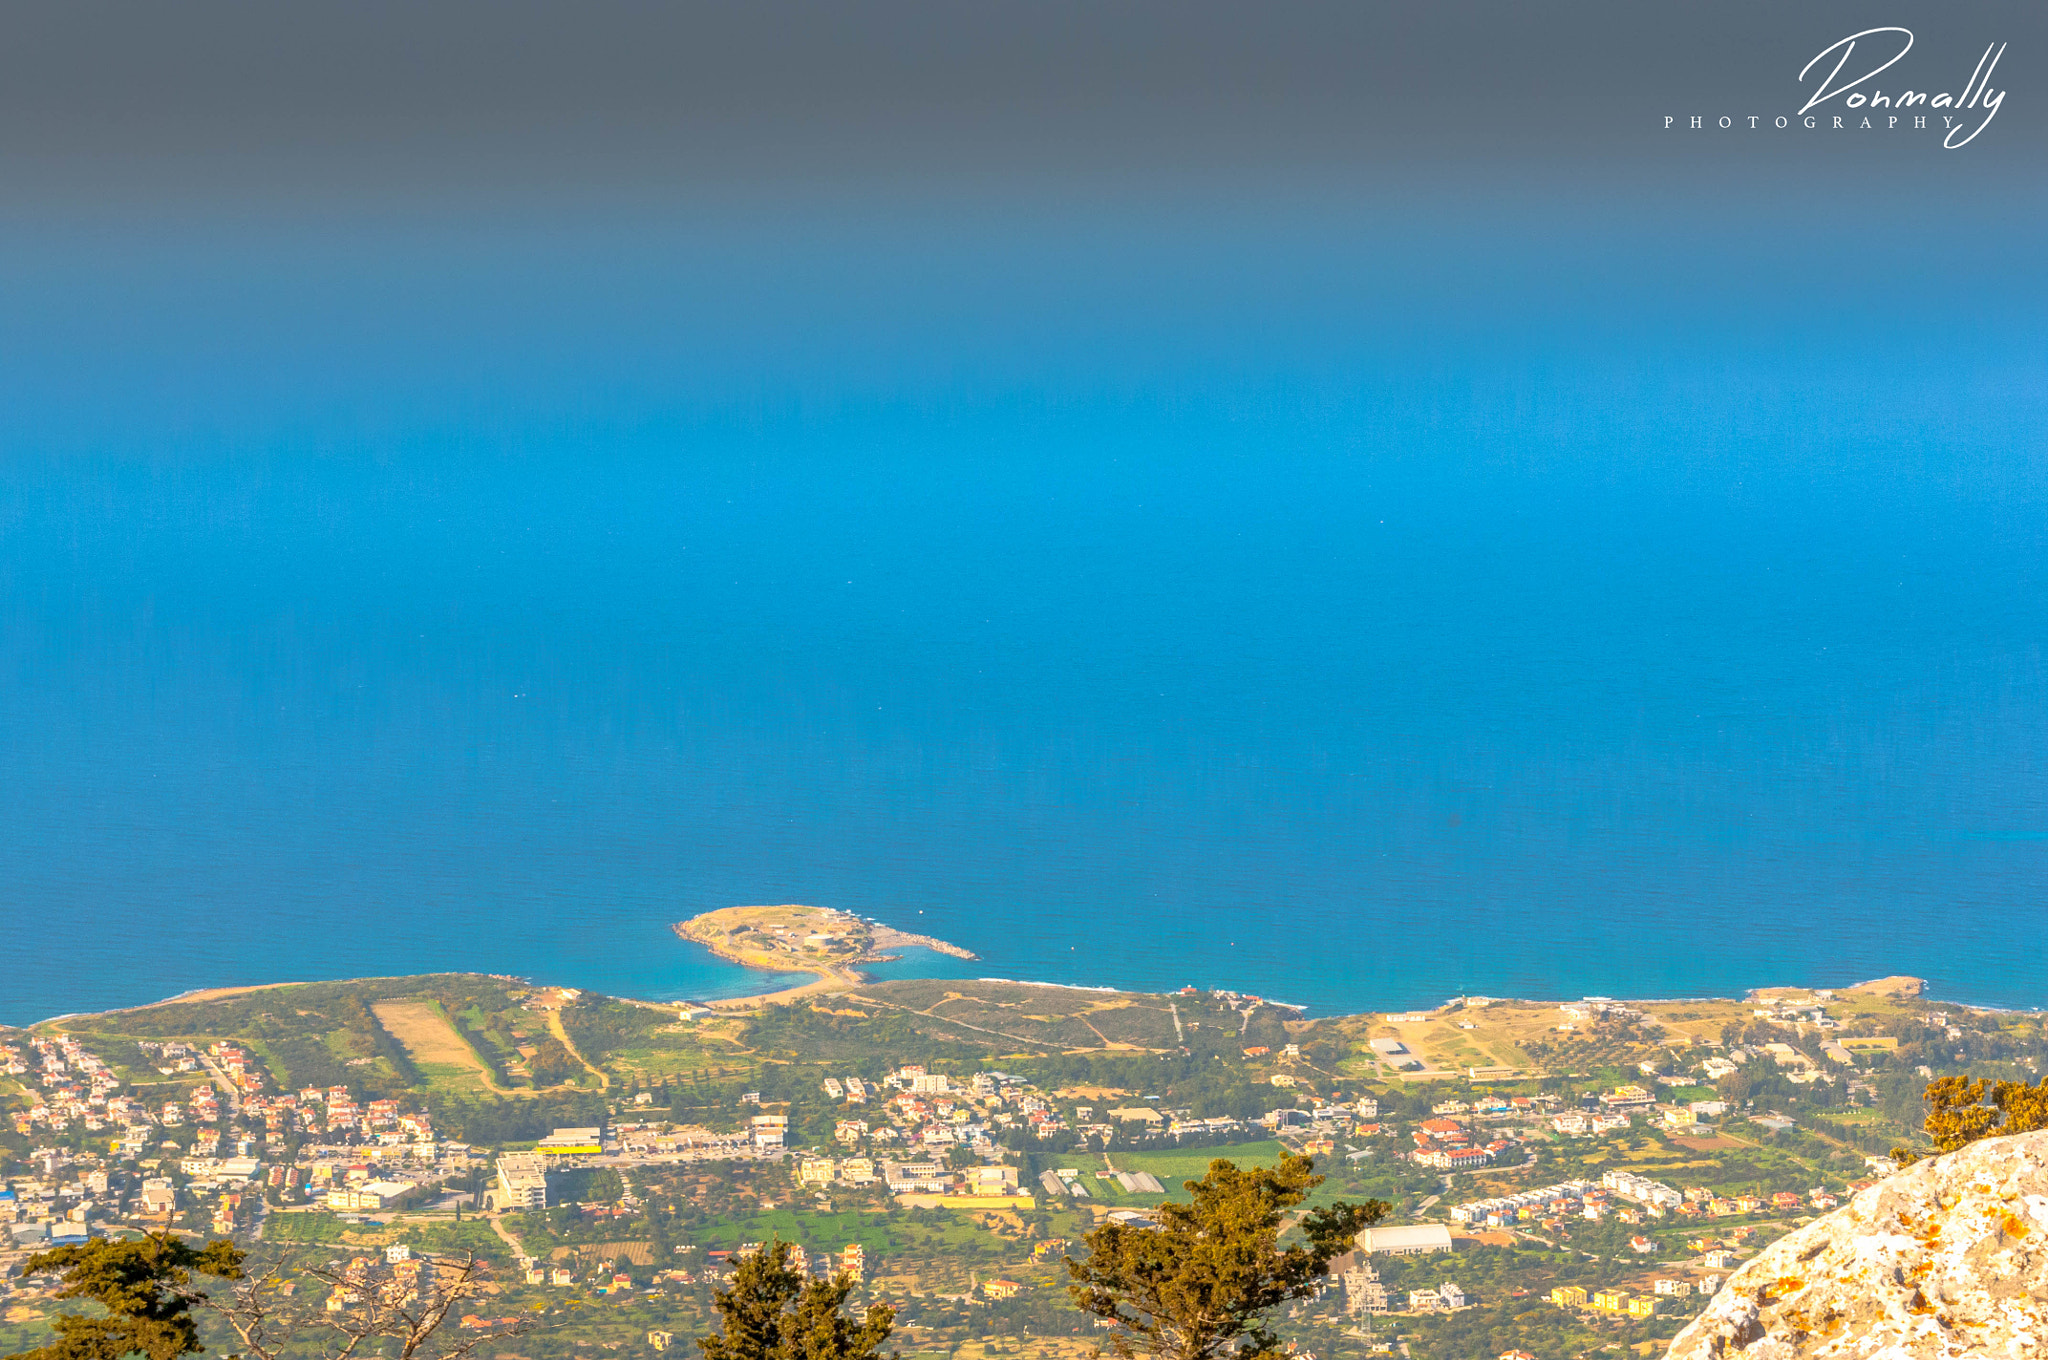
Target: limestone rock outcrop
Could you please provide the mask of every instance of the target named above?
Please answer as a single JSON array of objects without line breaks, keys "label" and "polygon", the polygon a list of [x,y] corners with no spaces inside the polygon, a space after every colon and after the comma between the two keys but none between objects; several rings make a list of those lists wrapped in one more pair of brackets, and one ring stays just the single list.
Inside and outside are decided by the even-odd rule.
[{"label": "limestone rock outcrop", "polygon": [[1671,1343],[1669,1360],[1917,1360],[1921,1357],[2048,1358],[2048,1131],[1981,1140],[1949,1155],[1920,1162],[1858,1193],[1847,1205],[1774,1243],[1731,1275],[1705,1311]]}]

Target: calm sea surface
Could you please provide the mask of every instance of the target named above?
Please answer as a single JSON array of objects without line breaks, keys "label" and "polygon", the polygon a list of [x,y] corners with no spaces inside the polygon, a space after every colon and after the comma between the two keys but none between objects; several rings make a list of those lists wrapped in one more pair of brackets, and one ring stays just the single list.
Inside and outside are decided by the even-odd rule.
[{"label": "calm sea surface", "polygon": [[[1663,282],[1624,305],[1601,292],[1598,250],[1551,263],[1561,281],[1488,298],[1449,255],[1387,284],[1360,252],[1322,240],[1239,292],[1126,242],[1061,259],[987,246],[1011,273],[894,255],[817,306],[641,261],[659,307],[611,275],[563,282],[514,258],[435,271],[307,245],[307,268],[225,252],[180,267],[45,243],[36,270],[11,264],[6,476],[0,507],[0,1021],[136,1003],[201,986],[456,969],[502,972],[643,997],[719,997],[762,985],[669,935],[668,922],[732,903],[803,902],[850,909],[972,947],[981,963],[915,958],[900,967],[1121,987],[1230,986],[1329,1011],[1421,1005],[1458,993],[1673,996],[1918,973],[1945,998],[2048,1005],[2048,507],[2038,314],[2001,297],[1975,337],[1730,303],[1744,262],[1721,259],[1723,290],[1692,293],[1680,252],[1631,266]],[[752,389],[736,377],[766,353],[790,369]],[[740,274],[770,264],[727,242]]]}]

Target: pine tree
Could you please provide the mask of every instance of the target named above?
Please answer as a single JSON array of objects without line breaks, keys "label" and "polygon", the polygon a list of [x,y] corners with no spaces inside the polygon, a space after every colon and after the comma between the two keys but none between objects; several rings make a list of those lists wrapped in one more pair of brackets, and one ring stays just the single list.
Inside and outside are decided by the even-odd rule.
[{"label": "pine tree", "polygon": [[[2048,1077],[2037,1088],[2021,1082],[1972,1080],[1959,1075],[1936,1079],[1925,1088],[1923,1097],[1928,1108],[1923,1127],[1934,1143],[1936,1154],[1951,1152],[1983,1138],[2048,1129]],[[1902,1167],[1920,1159],[1922,1153],[1902,1147],[1893,1149],[1892,1156]]]},{"label": "pine tree", "polygon": [[1120,1360],[1141,1356],[1170,1360],[1278,1360],[1278,1338],[1264,1326],[1263,1316],[1279,1305],[1314,1294],[1333,1257],[1349,1249],[1360,1229],[1383,1218],[1391,1206],[1377,1199],[1361,1204],[1338,1203],[1303,1214],[1297,1223],[1307,1242],[1281,1249],[1282,1213],[1302,1203],[1323,1180],[1307,1155],[1283,1154],[1278,1167],[1241,1169],[1228,1160],[1214,1160],[1202,1180],[1185,1182],[1193,1202],[1161,1204],[1157,1226],[1106,1223],[1086,1235],[1087,1257],[1068,1260],[1071,1297],[1081,1310],[1115,1324],[1110,1343]]},{"label": "pine tree", "polygon": [[12,1357],[8,1360],[116,1360],[139,1353],[151,1360],[171,1360],[203,1349],[190,1311],[207,1297],[192,1284],[195,1273],[234,1281],[243,1278],[244,1253],[227,1240],[217,1240],[196,1249],[167,1231],[137,1240],[100,1240],[58,1247],[31,1257],[23,1266],[23,1274],[57,1272],[63,1281],[56,1298],[91,1300],[107,1310],[100,1316],[61,1314],[52,1321],[58,1339],[44,1346]]},{"label": "pine tree", "polygon": [[842,1274],[829,1282],[810,1278],[788,1266],[789,1244],[774,1239],[761,1251],[740,1261],[729,1288],[715,1292],[713,1304],[722,1321],[722,1332],[698,1340],[706,1360],[881,1360],[881,1347],[891,1333],[895,1310],[885,1305],[872,1305],[859,1323],[840,1310],[856,1284],[850,1275]]}]

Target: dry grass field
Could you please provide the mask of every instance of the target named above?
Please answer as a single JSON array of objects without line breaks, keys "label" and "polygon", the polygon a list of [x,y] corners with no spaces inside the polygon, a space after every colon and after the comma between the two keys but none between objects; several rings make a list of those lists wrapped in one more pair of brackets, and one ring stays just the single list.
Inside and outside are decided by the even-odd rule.
[{"label": "dry grass field", "polygon": [[[1508,1068],[1518,1077],[1541,1076],[1560,1057],[1573,1067],[1601,1062],[1630,1063],[1661,1048],[1718,1043],[1727,1025],[1750,1023],[1754,1011],[1768,1002],[1815,1000],[1814,991],[1804,988],[1763,988],[1744,997],[1621,1002],[1643,1013],[1652,1023],[1636,1041],[1617,1040],[1606,1027],[1575,1019],[1562,1008],[1569,1003],[1504,1000],[1472,1005],[1453,1005],[1427,1012],[1336,1017],[1301,1028],[1336,1029],[1349,1043],[1350,1055],[1342,1066],[1346,1074],[1422,1082],[1464,1076],[1472,1068]],[[1922,1005],[1918,978],[1885,978],[1837,990],[1823,1001],[1829,1015],[1850,1025],[1887,1025]],[[1374,1039],[1398,1039],[1424,1067],[1402,1073],[1369,1047]]]},{"label": "dry grass field", "polygon": [[425,1001],[378,1001],[370,1007],[379,1021],[405,1049],[414,1062],[424,1072],[435,1075],[430,1069],[453,1070],[483,1088],[495,1091],[500,1090],[486,1067],[435,1006]]}]

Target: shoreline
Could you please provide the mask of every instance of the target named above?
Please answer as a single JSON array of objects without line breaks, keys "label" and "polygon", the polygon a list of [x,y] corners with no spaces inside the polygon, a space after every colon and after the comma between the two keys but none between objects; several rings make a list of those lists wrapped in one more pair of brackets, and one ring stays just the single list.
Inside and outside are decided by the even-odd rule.
[{"label": "shoreline", "polygon": [[[318,985],[345,985],[444,976],[461,976],[465,973],[434,972],[368,975],[340,978],[314,978],[209,987],[191,988],[171,996],[127,1006],[115,1006],[97,1010],[68,1012],[12,1027],[0,1022],[0,1029],[15,1028],[26,1030],[63,1021],[137,1012],[175,1004],[214,1001],[261,991],[290,987]],[[510,979],[516,975],[477,973],[472,975]],[[523,984],[529,983],[526,978],[516,978]]]},{"label": "shoreline", "polygon": [[[620,1000],[665,1007],[691,1002],[725,1014],[873,985],[878,980],[856,965],[890,960],[867,955],[828,965],[807,962],[792,968],[772,959],[722,949],[683,930],[689,921],[672,924],[672,933],[768,984],[770,974],[782,985],[715,998],[679,997],[664,999],[616,994]],[[1925,980],[1904,975],[1895,975],[1829,987],[1777,983],[1745,988],[1740,995],[1679,997],[1605,997],[1616,1004],[1677,1004],[1687,1002],[1741,1003],[1764,999],[1770,993],[1812,994],[1822,991],[1882,990],[1898,999],[1953,1006],[1988,1014],[2030,1015],[2048,1013],[2048,1007],[1998,1006],[1930,996]],[[471,970],[440,970],[428,973],[402,973],[302,979],[187,989],[174,995],[132,1005],[66,1012],[16,1025],[0,1024],[0,1030],[21,1030],[184,1003],[201,1003],[268,990],[307,985],[347,985],[465,974]],[[1171,996],[1173,991],[986,976],[972,981],[1098,993]],[[1468,999],[1455,996],[1421,1007],[1334,1010],[1318,1018],[1326,1020],[1356,1019],[1417,1012],[1437,1014]],[[1559,1005],[1583,1001],[1585,997],[1474,997],[1470,1000],[1518,1004]],[[478,971],[474,974],[536,986],[581,986],[573,981],[536,982],[531,976]],[[1271,1004],[1308,1019],[1311,1007],[1267,999]],[[979,958],[955,946],[940,952],[955,957]],[[898,947],[931,947],[921,938],[912,946],[897,931]],[[806,974],[806,980],[790,985],[783,979]],[[587,985],[583,990],[615,995]]]}]

